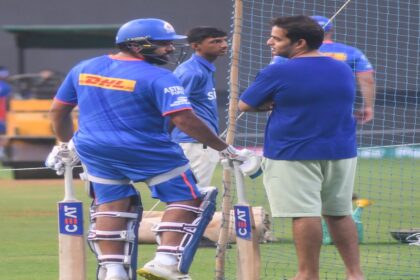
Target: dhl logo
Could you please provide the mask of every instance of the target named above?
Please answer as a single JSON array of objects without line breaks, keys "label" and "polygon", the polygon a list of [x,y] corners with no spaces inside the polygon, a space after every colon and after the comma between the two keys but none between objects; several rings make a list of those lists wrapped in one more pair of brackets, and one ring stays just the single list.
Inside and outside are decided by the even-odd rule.
[{"label": "dhl logo", "polygon": [[347,59],[347,55],[346,53],[342,53],[326,52],[322,52],[323,55],[328,56],[337,60],[341,61],[345,61]]},{"label": "dhl logo", "polygon": [[137,81],[133,80],[123,79],[107,77],[98,75],[86,74],[80,74],[79,77],[79,85],[81,85],[97,87],[108,89],[126,91],[130,92],[134,91],[135,86]]}]

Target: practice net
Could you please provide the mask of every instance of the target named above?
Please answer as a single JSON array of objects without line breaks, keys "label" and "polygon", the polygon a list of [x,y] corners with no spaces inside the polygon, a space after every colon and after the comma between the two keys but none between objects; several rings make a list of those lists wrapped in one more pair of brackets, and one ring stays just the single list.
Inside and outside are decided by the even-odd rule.
[{"label": "practice net", "polygon": [[[371,200],[373,204],[363,209],[361,217],[363,237],[360,249],[362,266],[366,279],[420,279],[420,246],[409,245],[406,236],[420,232],[420,115],[419,96],[420,2],[416,0],[353,0],[332,21],[334,28],[334,41],[357,47],[366,55],[375,68],[376,90],[375,117],[373,121],[358,127],[359,157],[355,192],[359,197]],[[348,1],[318,0],[244,0],[239,61],[239,92],[243,91],[254,79],[258,71],[270,63],[271,58],[270,51],[266,44],[271,29],[270,20],[275,17],[290,15],[320,15],[330,18]],[[262,267],[261,272],[261,279],[289,279],[295,274],[297,265],[292,236],[290,219],[271,219],[268,242],[261,244]],[[263,134],[267,117],[267,113],[248,113],[238,116],[235,138],[235,146],[261,149],[263,142]],[[321,253],[321,279],[345,279],[344,266],[336,249],[331,245],[323,245]],[[254,206],[263,206],[269,213],[269,208],[261,178],[254,181],[246,181],[248,201]],[[226,261],[226,279],[235,279],[235,250],[228,250]],[[362,99],[358,96],[356,108],[361,106]],[[415,235],[409,240],[414,241],[418,240]],[[398,241],[392,237],[391,233],[397,236]]]}]

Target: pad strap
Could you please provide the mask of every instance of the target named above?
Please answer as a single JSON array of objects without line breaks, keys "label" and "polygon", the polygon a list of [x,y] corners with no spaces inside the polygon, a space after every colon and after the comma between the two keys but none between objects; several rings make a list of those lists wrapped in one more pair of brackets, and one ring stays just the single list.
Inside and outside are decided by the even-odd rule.
[{"label": "pad strap", "polygon": [[131,256],[119,255],[102,255],[98,256],[98,264],[100,265],[113,263],[126,264],[130,264],[131,262]]},{"label": "pad strap", "polygon": [[167,212],[168,211],[173,210],[183,210],[193,212],[197,214],[199,214],[203,211],[202,210],[200,207],[196,207],[187,205],[179,204],[171,204],[166,207]]},{"label": "pad strap", "polygon": [[90,230],[88,235],[88,239],[91,240],[104,240],[125,241],[132,241],[136,238],[135,234],[131,231],[124,230],[120,231],[110,231],[94,230]]},{"label": "pad strap", "polygon": [[167,222],[159,222],[161,223],[155,225],[151,230],[158,233],[161,232],[169,231],[174,232],[179,232],[183,233],[194,234],[196,230],[196,225],[194,224],[185,223]]},{"label": "pad strap", "polygon": [[138,213],[126,212],[125,212],[105,211],[103,212],[95,212],[91,214],[91,218],[94,219],[98,217],[106,217],[121,218],[138,219],[139,215]]}]

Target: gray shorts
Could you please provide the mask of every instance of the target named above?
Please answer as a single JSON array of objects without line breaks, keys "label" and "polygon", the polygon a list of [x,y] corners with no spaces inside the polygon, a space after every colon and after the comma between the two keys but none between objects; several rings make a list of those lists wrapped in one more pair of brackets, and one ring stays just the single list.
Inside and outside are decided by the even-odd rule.
[{"label": "gray shorts", "polygon": [[264,173],[263,180],[271,210],[272,217],[318,217],[322,215],[341,216],[351,215],[352,211],[352,196],[354,185],[357,158],[337,160],[311,160],[293,161],[264,159],[262,165]]}]

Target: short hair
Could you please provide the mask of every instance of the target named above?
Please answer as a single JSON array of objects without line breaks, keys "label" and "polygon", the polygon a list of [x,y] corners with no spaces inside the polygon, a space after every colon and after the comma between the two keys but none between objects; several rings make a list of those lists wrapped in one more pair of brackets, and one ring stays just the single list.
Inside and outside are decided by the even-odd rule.
[{"label": "short hair", "polygon": [[317,21],[308,16],[300,15],[298,16],[280,17],[272,20],[272,26],[276,26],[286,30],[286,36],[290,39],[292,43],[296,42],[301,39],[305,40],[310,50],[314,50],[319,48],[322,44],[324,37],[324,31]]},{"label": "short hair", "polygon": [[187,39],[188,43],[200,43],[204,40],[208,38],[223,37],[227,36],[227,33],[219,28],[206,26],[199,26],[201,27],[197,27],[190,29],[187,33]]}]

